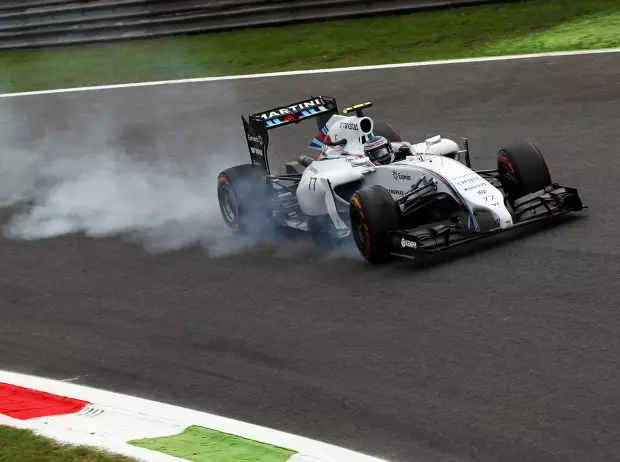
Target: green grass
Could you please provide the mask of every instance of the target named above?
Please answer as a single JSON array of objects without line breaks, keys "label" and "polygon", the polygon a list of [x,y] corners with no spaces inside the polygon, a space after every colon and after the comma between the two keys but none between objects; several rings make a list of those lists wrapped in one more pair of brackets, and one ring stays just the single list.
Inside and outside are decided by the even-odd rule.
[{"label": "green grass", "polygon": [[61,445],[50,439],[35,435],[33,432],[6,426],[0,426],[0,462],[119,462],[135,462],[134,459],[110,454],[96,449],[80,446]]},{"label": "green grass", "polygon": [[144,41],[50,49],[5,51],[0,54],[0,92],[8,92],[118,83],[316,68],[376,64],[510,54],[620,46],[620,0],[525,0],[520,2],[422,12],[398,16],[333,21],[323,23],[166,38]]},{"label": "green grass", "polygon": [[[259,462],[285,462],[296,452],[291,450],[243,438],[198,426],[190,426],[180,434],[162,437],[131,441],[130,444],[196,462],[233,462],[244,460]],[[136,462],[135,459],[110,453],[91,447],[60,444],[52,439],[40,436],[31,431],[0,425],[0,462]]]},{"label": "green grass", "polygon": [[503,40],[487,46],[486,51],[496,54],[506,54],[515,53],[522,49],[542,51],[559,51],[569,49],[575,50],[618,47],[620,43],[620,7],[618,11],[593,14],[563,24],[543,32],[533,33],[526,36]]},{"label": "green grass", "polygon": [[264,462],[285,462],[296,452],[291,450],[247,439],[199,426],[190,426],[180,434],[162,437],[131,441],[130,443],[137,446],[161,452],[180,458],[195,462],[236,462],[241,461]]}]

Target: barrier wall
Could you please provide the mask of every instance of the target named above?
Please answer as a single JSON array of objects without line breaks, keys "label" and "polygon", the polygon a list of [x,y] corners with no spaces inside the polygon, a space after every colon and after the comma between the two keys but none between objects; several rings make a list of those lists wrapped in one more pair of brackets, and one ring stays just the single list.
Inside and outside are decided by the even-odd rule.
[{"label": "barrier wall", "polygon": [[31,0],[9,0],[0,7],[0,49],[67,45],[148,38],[179,34],[187,34],[241,28],[280,25],[323,20],[327,18],[345,18],[394,13],[403,13],[426,9],[495,2],[499,0],[264,0]]}]

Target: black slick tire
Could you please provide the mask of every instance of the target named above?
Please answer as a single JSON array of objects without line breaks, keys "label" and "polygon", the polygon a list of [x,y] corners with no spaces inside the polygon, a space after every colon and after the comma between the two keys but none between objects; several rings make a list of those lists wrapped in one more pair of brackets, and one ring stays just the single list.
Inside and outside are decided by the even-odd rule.
[{"label": "black slick tire", "polygon": [[517,199],[526,195],[539,191],[552,184],[551,176],[548,167],[540,150],[533,144],[529,142],[522,142],[500,149],[499,151],[497,161],[500,182],[509,201],[513,202]]},{"label": "black slick tire", "polygon": [[234,234],[257,236],[264,235],[272,231],[274,227],[271,218],[271,203],[270,190],[265,180],[265,171],[259,167],[251,164],[244,164],[226,169],[219,174],[217,182],[217,190],[219,206],[224,221]]},{"label": "black slick tire", "polygon": [[402,137],[390,124],[382,122],[374,122],[373,135],[376,136],[380,136],[385,137],[388,141],[393,142],[402,142]]},{"label": "black slick tire", "polygon": [[376,185],[357,190],[351,198],[349,210],[351,229],[357,247],[364,259],[373,264],[385,263],[394,259],[390,252],[390,239],[387,232],[397,230],[399,223],[399,211],[397,205],[389,192],[381,186]]}]

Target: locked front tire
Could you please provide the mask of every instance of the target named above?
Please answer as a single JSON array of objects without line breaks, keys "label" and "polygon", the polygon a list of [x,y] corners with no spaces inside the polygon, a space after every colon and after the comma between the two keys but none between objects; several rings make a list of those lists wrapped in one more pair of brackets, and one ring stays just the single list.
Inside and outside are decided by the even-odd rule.
[{"label": "locked front tire", "polygon": [[509,201],[513,204],[516,199],[541,190],[552,184],[551,176],[548,167],[540,150],[533,144],[529,142],[523,142],[503,148],[499,151],[497,161],[499,177],[502,187]]},{"label": "locked front tire", "polygon": [[381,186],[376,185],[357,190],[351,198],[349,211],[352,233],[357,247],[364,259],[371,263],[384,263],[395,259],[390,253],[391,245],[388,232],[398,230],[400,210],[389,192]]}]

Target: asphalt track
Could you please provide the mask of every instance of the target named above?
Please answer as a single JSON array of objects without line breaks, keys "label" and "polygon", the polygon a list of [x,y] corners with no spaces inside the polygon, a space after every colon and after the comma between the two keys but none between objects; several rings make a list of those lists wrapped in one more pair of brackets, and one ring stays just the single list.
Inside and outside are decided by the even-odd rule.
[{"label": "asphalt track", "polygon": [[[552,58],[222,82],[17,98],[0,102],[18,121],[20,138],[26,147],[40,150],[59,129],[85,140],[99,124],[112,124],[119,133],[115,142],[141,157],[153,152],[174,154],[176,162],[190,162],[203,152],[241,151],[230,163],[245,159],[239,115],[298,100],[310,94],[334,95],[344,104],[372,99],[374,117],[392,121],[407,139],[438,132],[450,137],[469,136],[475,165],[491,166],[496,148],[515,139],[532,139],[545,152],[555,180],[578,187],[589,209],[583,216],[549,229],[501,239],[425,263],[406,262],[375,269],[352,257],[330,258],[292,249],[285,255],[261,248],[214,260],[193,247],[161,255],[150,255],[139,245],[120,239],[98,239],[74,236],[27,242],[7,239],[0,241],[0,368],[60,378],[191,407],[308,436],[398,461],[606,461],[620,458],[620,316],[618,312],[620,249],[618,130],[620,126],[620,54]],[[282,148],[274,158],[281,162],[297,155],[287,153],[299,140],[282,131]],[[315,133],[312,125],[304,133],[303,144]]]}]

